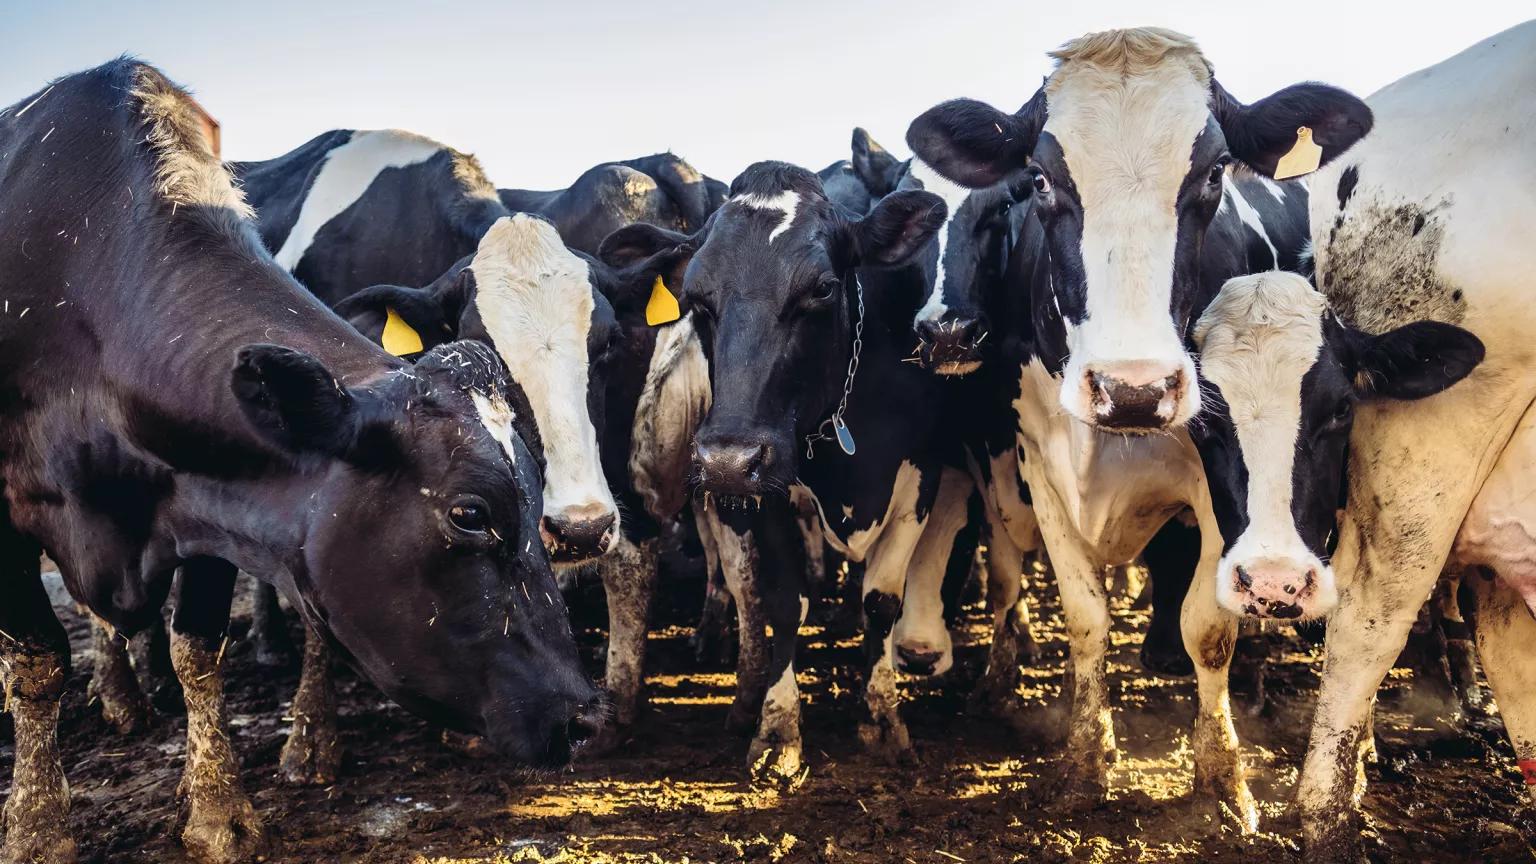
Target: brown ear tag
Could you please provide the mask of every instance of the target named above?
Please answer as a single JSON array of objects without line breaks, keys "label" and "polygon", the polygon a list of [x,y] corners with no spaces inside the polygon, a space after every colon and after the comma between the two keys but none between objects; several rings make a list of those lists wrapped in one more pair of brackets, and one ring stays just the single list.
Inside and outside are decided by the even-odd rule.
[{"label": "brown ear tag", "polygon": [[424,347],[421,337],[392,307],[386,307],[387,317],[381,340],[383,349],[396,356],[401,356],[422,352]]},{"label": "brown ear tag", "polygon": [[648,325],[655,326],[672,322],[678,320],[681,314],[678,301],[664,283],[662,278],[659,274],[655,280],[651,294],[646,307],[646,320]]},{"label": "brown ear tag", "polygon": [[1297,129],[1297,140],[1293,148],[1278,161],[1273,179],[1282,180],[1307,174],[1317,170],[1320,165],[1322,150],[1321,146],[1315,143],[1312,138],[1312,129],[1304,126]]}]

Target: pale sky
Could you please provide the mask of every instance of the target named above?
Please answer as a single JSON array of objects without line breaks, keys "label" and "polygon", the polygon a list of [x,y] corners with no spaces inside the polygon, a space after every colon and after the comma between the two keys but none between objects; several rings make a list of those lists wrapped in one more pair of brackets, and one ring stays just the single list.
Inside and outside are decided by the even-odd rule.
[{"label": "pale sky", "polygon": [[539,2],[463,0],[449,5],[376,2],[150,0],[143,2],[32,2],[11,5],[0,18],[0,105],[13,103],[60,74],[87,68],[126,51],[154,63],[193,92],[222,125],[226,159],[270,159],[331,128],[404,127],[477,154],[498,186],[558,189],[594,164],[670,149],[725,182],[753,161],[773,157],[817,169],[847,155],[851,128],[862,124],[881,143],[904,156],[903,136],[910,119],[940,100],[971,95],[1013,111],[1032,93],[1049,67],[1045,51],[1086,31],[1157,24],[1194,35],[1230,93],[1251,102],[1297,80],[1322,80],[1364,95],[1531,16],[1533,3],[1472,0],[1446,4],[1282,0],[1272,3],[1202,2],[935,0],[783,0],[770,4],[665,0]]}]

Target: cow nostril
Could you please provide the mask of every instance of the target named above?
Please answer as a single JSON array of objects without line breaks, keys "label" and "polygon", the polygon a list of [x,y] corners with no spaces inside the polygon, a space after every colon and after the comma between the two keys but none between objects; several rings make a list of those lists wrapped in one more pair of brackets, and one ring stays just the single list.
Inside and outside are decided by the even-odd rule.
[{"label": "cow nostril", "polygon": [[1246,589],[1251,589],[1253,584],[1253,577],[1243,566],[1239,565],[1235,567],[1236,574],[1239,584]]},{"label": "cow nostril", "polygon": [[1317,568],[1309,568],[1306,573],[1305,587],[1308,589],[1314,587],[1318,580],[1319,574]]},{"label": "cow nostril", "polygon": [[745,473],[754,474],[770,462],[771,450],[766,444],[759,444],[748,449],[743,464]]},{"label": "cow nostril", "polygon": [[572,749],[577,748],[596,737],[601,732],[601,723],[588,708],[578,712],[571,717],[567,723],[567,738]]}]

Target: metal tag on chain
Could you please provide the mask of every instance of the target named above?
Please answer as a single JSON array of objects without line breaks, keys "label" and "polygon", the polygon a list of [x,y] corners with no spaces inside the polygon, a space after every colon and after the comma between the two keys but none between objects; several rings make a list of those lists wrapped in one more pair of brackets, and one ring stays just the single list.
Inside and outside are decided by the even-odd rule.
[{"label": "metal tag on chain", "polygon": [[845,454],[851,456],[855,454],[856,447],[854,439],[840,413],[832,418],[832,423],[838,444]]}]

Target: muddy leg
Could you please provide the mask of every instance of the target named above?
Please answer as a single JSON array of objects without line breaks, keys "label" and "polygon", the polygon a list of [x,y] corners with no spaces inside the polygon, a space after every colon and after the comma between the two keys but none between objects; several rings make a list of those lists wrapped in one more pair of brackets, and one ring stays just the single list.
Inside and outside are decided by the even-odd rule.
[{"label": "muddy leg", "polygon": [[758,731],[749,748],[748,764],[753,781],[786,789],[797,788],[809,773],[803,765],[800,720],[800,699],[794,665],[799,630],[809,609],[807,577],[803,546],[793,543],[801,532],[789,513],[777,507],[770,506],[762,511],[756,523],[765,542],[761,548],[761,572],[759,583],[768,586],[762,601],[772,630],[772,655],[769,671],[771,684],[764,699]]},{"label": "muddy leg", "polygon": [[290,709],[293,725],[280,757],[280,773],[289,784],[326,786],[334,782],[339,771],[341,752],[336,722],[337,702],[331,671],[330,650],[323,637],[311,629],[306,632],[301,679]]},{"label": "muddy leg", "polygon": [[1021,658],[1031,663],[1038,659],[1039,648],[1030,632],[1027,601],[1021,598],[1023,556],[1005,531],[994,528],[989,533],[987,557],[987,602],[993,618],[992,637],[986,669],[976,688],[972,701],[972,708],[1009,720],[1019,720],[1020,704],[1017,692],[1021,677],[1020,666]]},{"label": "muddy leg", "polygon": [[737,608],[739,648],[736,667],[737,691],[727,718],[727,729],[741,733],[749,733],[758,728],[761,710],[768,686],[769,667],[771,660],[766,630],[768,615],[765,605],[765,587],[760,569],[758,542],[749,522],[741,514],[732,512],[727,519],[717,519],[714,523],[725,582]]},{"label": "muddy leg", "polygon": [[612,553],[602,559],[599,565],[607,597],[609,620],[609,632],[605,686],[613,698],[614,718],[590,746],[590,750],[599,754],[609,751],[619,743],[638,715],[642,699],[645,652],[651,604],[657,581],[658,541],[654,538],[635,543],[624,537]]},{"label": "muddy leg", "polygon": [[1271,640],[1264,631],[1262,622],[1254,620],[1244,620],[1240,624],[1230,671],[1229,685],[1236,702],[1245,715],[1255,717],[1262,715],[1267,705],[1267,696],[1265,688],[1265,676]]},{"label": "muddy leg", "polygon": [[133,734],[148,728],[151,718],[150,708],[129,660],[128,641],[114,632],[110,625],[92,615],[91,624],[94,665],[87,693],[90,700],[99,703],[103,719],[121,735]]},{"label": "muddy leg", "polygon": [[296,651],[288,632],[286,620],[281,608],[276,588],[268,583],[253,579],[251,637],[255,644],[257,664],[268,667],[286,668],[292,664]]},{"label": "muddy leg", "polygon": [[1473,605],[1472,586],[1468,580],[1458,577],[1450,581],[1442,598],[1441,622],[1447,645],[1447,658],[1453,684],[1464,713],[1487,715],[1483,691],[1478,681],[1476,654],[1470,622],[1462,613],[1463,596],[1468,607]]},{"label": "muddy leg", "polygon": [[171,664],[169,632],[163,616],[157,616],[145,630],[135,635],[130,642],[129,651],[144,691],[154,708],[164,714],[178,715],[184,712],[184,701],[181,689]]},{"label": "muddy leg", "polygon": [[1476,601],[1477,626],[1476,637],[1480,658],[1517,759],[1528,794],[1536,801],[1536,666],[1529,661],[1530,646],[1536,643],[1536,620],[1519,593],[1502,580],[1471,577]]},{"label": "muddy leg", "polygon": [[[1414,673],[1409,685],[1406,706],[1416,723],[1446,732],[1458,732],[1464,720],[1460,700],[1453,683],[1448,658],[1448,647],[1440,619],[1440,609],[1434,597],[1419,610],[1418,617],[1410,630],[1408,640],[1396,663],[1408,668]],[[1437,586],[1437,594],[1444,586]]]},{"label": "muddy leg", "polygon": [[76,845],[68,830],[69,790],[60,759],[57,735],[60,701],[69,669],[69,642],[56,617],[40,577],[38,546],[16,534],[0,506],[0,597],[6,598],[0,605],[0,683],[3,687],[5,707],[14,721],[15,755],[11,793],[0,812],[0,828],[5,832],[0,859],[5,864],[69,864],[76,860]]},{"label": "muddy leg", "polygon": [[1143,554],[1151,590],[1152,616],[1139,656],[1142,667],[1158,675],[1181,678],[1195,673],[1195,666],[1181,636],[1181,608],[1185,601],[1201,552],[1200,528],[1186,524],[1177,517],[1169,521],[1150,541]]},{"label": "muddy leg", "polygon": [[1194,764],[1194,793],[1228,809],[1237,817],[1240,831],[1249,832],[1257,829],[1257,809],[1247,783],[1231,711],[1229,692],[1229,668],[1238,630],[1236,617],[1219,606],[1216,600],[1216,569],[1221,554],[1222,540],[1213,515],[1208,514],[1200,529],[1198,565],[1181,610],[1180,623],[1184,646],[1194,662],[1199,704],[1192,741]]},{"label": "muddy leg", "polygon": [[708,515],[703,506],[693,508],[699,537],[705,553],[707,574],[704,606],[691,643],[698,663],[714,663],[729,666],[734,649],[731,642],[730,618],[732,602],[723,574],[713,517]]},{"label": "muddy leg", "polygon": [[227,643],[226,631],[236,575],[235,566],[216,559],[192,559],[184,563],[178,582],[171,641],[172,662],[185,694],[188,724],[187,760],[177,796],[182,800],[182,840],[192,858],[213,864],[231,864],[253,858],[262,840],[260,819],[241,787],[238,764],[230,742],[222,670],[223,651]]}]

